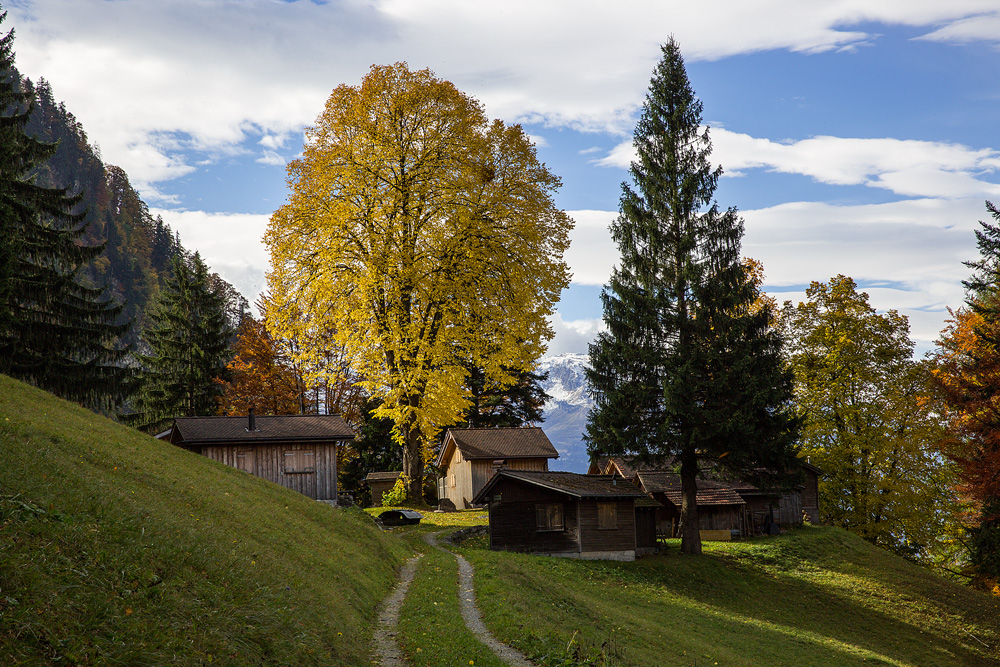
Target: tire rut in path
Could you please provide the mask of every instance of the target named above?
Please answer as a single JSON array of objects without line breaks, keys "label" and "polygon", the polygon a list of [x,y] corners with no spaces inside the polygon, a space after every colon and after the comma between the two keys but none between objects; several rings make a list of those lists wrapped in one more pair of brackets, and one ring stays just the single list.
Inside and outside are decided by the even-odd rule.
[{"label": "tire rut in path", "polygon": [[492,635],[482,620],[481,614],[476,603],[473,580],[473,567],[465,558],[442,547],[437,543],[437,538],[441,533],[425,534],[426,541],[432,546],[455,557],[458,561],[459,571],[459,598],[461,614],[466,626],[477,638],[482,643],[492,650],[503,662],[514,667],[534,667],[532,663],[518,650],[501,642]]},{"label": "tire rut in path", "polygon": [[418,562],[422,555],[420,554],[411,558],[400,570],[399,581],[393,590],[381,604],[374,633],[373,642],[375,662],[382,667],[406,667],[407,663],[396,639],[400,610],[410,584],[414,578]]}]

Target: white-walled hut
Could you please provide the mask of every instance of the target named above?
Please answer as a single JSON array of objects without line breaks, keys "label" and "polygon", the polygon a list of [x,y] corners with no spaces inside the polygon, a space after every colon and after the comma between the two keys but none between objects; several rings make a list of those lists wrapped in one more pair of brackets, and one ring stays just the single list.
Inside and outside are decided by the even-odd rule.
[{"label": "white-walled hut", "polygon": [[450,429],[445,433],[440,451],[435,464],[439,471],[438,486],[438,502],[451,503],[456,509],[466,509],[472,507],[474,498],[498,469],[548,471],[548,459],[558,458],[558,453],[540,427],[511,427],[507,428],[488,428]]}]

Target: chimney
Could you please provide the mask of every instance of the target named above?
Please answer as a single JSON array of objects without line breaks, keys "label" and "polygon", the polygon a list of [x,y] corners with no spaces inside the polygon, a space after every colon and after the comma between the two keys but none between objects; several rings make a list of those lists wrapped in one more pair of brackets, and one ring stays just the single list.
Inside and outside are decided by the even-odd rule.
[{"label": "chimney", "polygon": [[248,426],[247,431],[252,432],[256,431],[255,419],[253,407],[250,407],[248,413]]}]

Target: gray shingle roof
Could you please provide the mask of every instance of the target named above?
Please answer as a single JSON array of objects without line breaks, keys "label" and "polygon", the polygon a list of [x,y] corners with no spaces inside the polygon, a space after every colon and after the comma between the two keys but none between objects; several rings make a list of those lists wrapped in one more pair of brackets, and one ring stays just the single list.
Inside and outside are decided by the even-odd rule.
[{"label": "gray shingle roof", "polygon": [[388,472],[371,472],[366,475],[365,480],[369,482],[374,481],[396,481],[402,473],[402,471],[390,471]]},{"label": "gray shingle roof", "polygon": [[[682,502],[681,477],[675,474],[664,472],[640,471],[637,474],[643,489],[651,495],[662,494],[672,503],[680,508]],[[746,503],[727,483],[702,479],[698,479],[696,499],[698,506],[725,505],[737,505]]]},{"label": "gray shingle roof", "polygon": [[[558,458],[558,453],[540,427],[514,427],[503,428],[450,429],[446,432],[444,442],[448,443],[448,435],[452,436],[458,449],[465,460],[480,459],[532,458]],[[437,465],[442,465],[446,446],[439,453]]]},{"label": "gray shingle roof", "polygon": [[255,416],[255,431],[248,431],[248,417],[179,417],[175,419],[169,438],[170,442],[181,446],[218,442],[239,442],[243,443],[296,440],[303,441],[320,441],[354,439],[354,433],[342,417],[335,415],[294,415],[290,416]]},{"label": "gray shingle roof", "polygon": [[640,499],[648,497],[642,490],[620,477],[609,475],[589,475],[567,472],[543,471],[525,471],[501,469],[487,483],[472,502],[478,504],[487,498],[491,489],[502,479],[517,480],[535,486],[563,493],[576,498],[629,498]]}]

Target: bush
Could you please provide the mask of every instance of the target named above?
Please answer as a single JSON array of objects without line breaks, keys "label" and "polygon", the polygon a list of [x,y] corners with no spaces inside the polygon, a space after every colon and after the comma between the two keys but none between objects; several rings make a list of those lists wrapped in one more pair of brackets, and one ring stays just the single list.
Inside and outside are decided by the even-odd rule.
[{"label": "bush", "polygon": [[395,484],[391,489],[382,494],[382,507],[396,507],[401,506],[404,502],[406,498],[406,485],[405,476],[400,475]]}]

